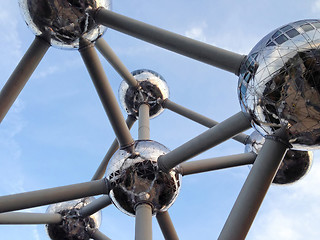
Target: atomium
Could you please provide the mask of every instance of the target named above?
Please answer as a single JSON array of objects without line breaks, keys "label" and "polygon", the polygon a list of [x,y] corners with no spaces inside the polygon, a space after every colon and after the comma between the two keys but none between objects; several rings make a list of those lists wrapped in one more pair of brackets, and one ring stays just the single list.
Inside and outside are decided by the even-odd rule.
[{"label": "atomium", "polygon": [[[308,173],[312,165],[313,157],[313,153],[310,151],[305,151],[293,150],[289,149],[286,153],[278,170],[274,179],[272,183],[281,185],[293,183],[298,181]],[[264,137],[256,131],[255,131],[250,134],[250,138],[249,142],[245,146],[245,152],[253,152],[256,154],[258,154],[262,147],[265,141]]]},{"label": "atomium", "polygon": [[80,216],[80,209],[92,202],[95,199],[91,197],[92,198],[87,198],[54,204],[49,206],[46,213],[56,213],[61,214],[62,218],[62,222],[55,224],[46,224],[47,233],[52,240],[90,240],[90,231],[94,230],[99,228],[101,223],[101,211],[97,212],[91,216],[85,217]]},{"label": "atomium", "polygon": [[106,176],[111,186],[111,190],[109,194],[114,204],[123,212],[131,216],[135,216],[135,208],[140,203],[147,203],[152,205],[154,215],[155,213],[167,211],[177,198],[181,184],[181,177],[175,168],[167,173],[160,171],[157,165],[157,161],[158,157],[169,152],[167,148],[157,142],[149,140],[135,141],[135,152],[132,154],[124,150],[120,150],[114,154],[107,167]]},{"label": "atomium", "polygon": [[165,109],[161,106],[161,102],[169,97],[169,89],[166,82],[163,77],[159,74],[151,70],[146,69],[142,69],[131,72],[132,74],[137,81],[139,82],[140,88],[138,89],[129,86],[126,81],[122,81],[122,82],[119,88],[119,95],[121,106],[126,110],[128,114],[133,116],[138,117],[139,107],[142,103],[148,104],[150,108],[150,112],[149,114],[151,118],[158,116]]},{"label": "atomium", "polygon": [[250,114],[252,118],[252,124],[262,135],[271,134],[284,125],[288,127],[290,142],[295,148],[303,150],[310,149],[316,149],[320,147],[320,113],[319,109],[320,95],[320,52],[319,48],[320,40],[320,20],[303,20],[288,24],[277,29],[270,33],[259,42],[251,51],[240,69],[238,94],[242,110]]},{"label": "atomium", "polygon": [[[291,146],[300,150],[320,148],[320,81],[320,56],[318,47],[320,42],[320,20],[304,20],[288,24],[273,31],[260,41],[247,56],[225,50],[127,17],[111,11],[109,0],[76,0],[72,1],[52,0],[19,0],[20,5],[25,21],[36,36],[34,41],[0,92],[0,121],[4,118],[50,46],[67,49],[78,49],[114,131],[115,139],[94,175],[90,181],[64,186],[8,195],[0,197],[0,224],[46,224],[47,232],[51,239],[85,240],[90,239],[110,239],[98,230],[101,221],[100,210],[112,204],[125,214],[135,217],[135,240],[152,239],[152,216],[156,216],[165,239],[179,239],[168,211],[175,202],[180,192],[182,176],[251,164],[260,167],[252,168],[221,232],[219,239],[245,239],[271,183],[284,184],[295,182],[309,171],[312,159],[309,151],[288,150]],[[241,111],[219,123],[171,101],[167,84],[161,75],[152,70],[143,69],[130,72],[101,37],[107,27],[218,68],[239,75],[238,89]],[[159,115],[164,108],[210,128],[170,151],[163,145],[150,139],[150,119]],[[247,146],[246,153],[186,162],[231,138]],[[102,55],[114,68],[123,80],[118,91],[121,104],[128,116],[126,121],[95,49],[99,50]],[[211,108],[215,102],[193,97],[194,89],[185,92],[187,97]],[[19,210],[48,205],[52,204],[45,213],[15,212]],[[138,119],[138,140],[134,139],[130,129]],[[252,126],[263,135],[249,135],[243,133]],[[203,199],[214,186],[210,185],[203,193]],[[173,133],[164,131],[167,138],[173,138]],[[194,195],[197,204],[201,203],[201,197]],[[187,220],[194,220],[193,216],[186,214]],[[190,202],[184,212],[192,209]],[[103,195],[95,200],[88,197]],[[214,207],[213,200],[208,208]],[[205,183],[199,180],[201,186]]]},{"label": "atomium", "polygon": [[75,1],[53,0],[19,0],[19,4],[26,23],[36,36],[42,36],[53,46],[63,48],[75,49],[79,48],[79,42],[81,38],[83,38],[93,43],[98,38],[104,34],[106,27],[97,24],[88,12],[92,9],[102,7],[110,9],[111,5],[111,0],[79,0]]}]

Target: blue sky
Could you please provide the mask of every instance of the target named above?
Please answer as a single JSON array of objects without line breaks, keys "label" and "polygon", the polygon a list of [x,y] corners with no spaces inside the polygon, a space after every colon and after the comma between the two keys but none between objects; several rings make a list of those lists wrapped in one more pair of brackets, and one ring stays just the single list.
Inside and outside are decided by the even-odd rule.
[{"label": "blue sky", "polygon": [[[0,195],[4,195],[88,181],[90,180],[114,138],[114,134],[90,79],[78,52],[50,48],[48,52],[0,126]],[[288,1],[255,1],[251,0],[237,1],[233,0],[219,1],[202,0],[198,1],[166,0],[161,1],[149,0],[122,0],[113,2],[113,10],[130,17],[224,48],[246,55],[254,45],[265,35],[279,26],[296,20],[319,17],[320,11],[320,0]],[[148,44],[112,30],[107,30],[104,37],[130,71],[146,68],[159,72],[166,80],[170,88],[170,99],[220,122],[240,110],[237,98],[237,76]],[[216,239],[218,236],[250,169],[245,167],[224,170],[183,177],[181,193],[176,202],[169,211],[180,239]],[[272,186],[246,239],[254,240],[287,239],[293,240],[308,239],[319,239],[320,208],[317,203],[320,199],[318,188],[320,176],[319,152],[316,151],[313,166],[309,174],[298,183],[286,187]],[[1,69],[0,86],[1,88],[34,38],[20,16],[17,2],[1,0],[0,5],[0,27],[2,34],[0,41],[0,63]],[[162,114],[151,121],[151,138],[173,149],[207,129],[167,110]],[[134,219],[123,214],[115,207],[111,206],[103,210],[103,218],[100,230],[113,239],[134,239]],[[44,240],[48,239],[43,226],[0,226],[1,239],[8,240],[27,239]],[[196,157],[196,159],[242,153],[245,147],[231,140]],[[101,59],[116,96],[121,79],[105,60]],[[154,218],[154,239],[164,239]],[[33,212],[45,212],[46,206],[29,210]],[[132,130],[132,136],[137,137],[137,130],[135,126]]]}]

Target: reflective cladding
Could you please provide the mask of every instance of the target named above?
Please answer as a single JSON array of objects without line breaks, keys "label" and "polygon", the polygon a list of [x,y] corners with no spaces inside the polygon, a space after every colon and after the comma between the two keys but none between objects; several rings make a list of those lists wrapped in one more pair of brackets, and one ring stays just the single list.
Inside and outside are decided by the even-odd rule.
[{"label": "reflective cladding", "polygon": [[[313,159],[313,155],[311,151],[288,150],[279,168],[273,181],[274,184],[281,184],[281,185],[293,183],[299,180],[308,173],[311,167]],[[250,140],[245,146],[245,152],[253,152],[257,154],[259,153],[265,140],[263,136],[256,131],[254,131],[250,136]]]},{"label": "reflective cladding", "polygon": [[97,212],[89,217],[82,218],[79,213],[79,209],[85,206],[93,201],[95,199],[93,197],[89,197],[85,198],[71,201],[54,204],[49,206],[46,213],[58,213],[62,215],[62,222],[58,224],[47,224],[46,229],[49,236],[52,240],[89,240],[90,236],[86,229],[99,229],[101,222],[101,211]]},{"label": "reflective cladding", "polygon": [[97,25],[91,16],[88,14],[88,10],[103,7],[109,9],[111,8],[111,0],[19,0],[19,5],[26,23],[36,36],[42,36],[48,40],[53,47],[75,49],[79,48],[79,39],[83,38],[92,42],[102,35],[106,29],[105,26]]},{"label": "reflective cladding", "polygon": [[149,140],[135,142],[135,154],[130,154],[124,150],[118,150],[109,162],[106,173],[106,177],[109,181],[111,188],[109,195],[116,207],[123,212],[131,216],[135,216],[135,208],[137,204],[145,202],[153,206],[153,214],[167,210],[174,202],[178,195],[180,188],[181,180],[181,176],[176,169],[173,169],[168,173],[163,172],[158,169],[157,162],[158,157],[169,152],[168,149],[159,143]]},{"label": "reflective cladding", "polygon": [[303,20],[297,22],[291,23],[277,29],[266,36],[254,47],[241,67],[238,88],[239,100],[243,111],[249,113],[252,118],[252,125],[262,134],[272,134],[283,125],[287,125],[290,141],[294,148],[302,150],[317,149],[320,147],[320,51],[319,47],[320,41],[320,20]]},{"label": "reflective cladding", "polygon": [[132,74],[139,83],[141,89],[136,89],[133,87],[131,87],[123,80],[119,88],[119,94],[120,102],[122,106],[126,111],[129,115],[133,115],[137,118],[139,114],[139,108],[142,103],[147,103],[150,107],[150,117],[153,118],[161,114],[164,110],[161,105],[162,100],[169,98],[169,89],[167,84],[163,77],[159,74],[151,70],[146,69],[140,69],[132,72]]}]

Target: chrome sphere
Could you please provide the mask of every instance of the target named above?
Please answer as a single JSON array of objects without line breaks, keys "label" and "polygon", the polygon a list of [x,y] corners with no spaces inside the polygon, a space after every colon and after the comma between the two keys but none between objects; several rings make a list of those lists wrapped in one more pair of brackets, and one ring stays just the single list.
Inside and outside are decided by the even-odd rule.
[{"label": "chrome sphere", "polygon": [[[288,184],[293,183],[299,180],[308,173],[312,164],[313,157],[313,153],[310,151],[288,150],[279,168],[273,181],[274,184]],[[245,152],[253,152],[258,154],[262,146],[265,141],[264,137],[260,134],[255,131],[250,135],[250,142],[246,144],[245,148]]]},{"label": "chrome sphere", "polygon": [[54,204],[49,206],[46,213],[58,213],[62,215],[62,222],[58,224],[47,224],[46,229],[49,236],[52,240],[90,240],[90,235],[87,230],[91,230],[99,228],[101,223],[101,211],[98,212],[88,217],[82,218],[79,213],[79,209],[90,203],[95,199],[92,196],[87,198]]},{"label": "chrome sphere", "polygon": [[79,39],[83,38],[91,42],[93,42],[103,34],[106,29],[104,26],[98,25],[88,13],[88,10],[102,7],[110,9],[111,5],[111,0],[78,0],[74,1],[58,0],[19,0],[19,5],[26,23],[36,36],[42,36],[49,41],[52,46],[63,48],[79,48]]},{"label": "chrome sphere", "polygon": [[283,125],[287,126],[290,142],[294,148],[302,150],[319,149],[320,145],[320,51],[319,47],[320,41],[320,20],[303,20],[297,22],[291,23],[275,30],[262,39],[251,51],[241,66],[239,78],[238,91],[239,98],[242,110],[251,115],[253,127],[263,135],[272,134]]},{"label": "chrome sphere", "polygon": [[135,142],[135,153],[131,154],[124,150],[120,150],[116,152],[108,164],[106,173],[106,177],[109,181],[111,189],[109,195],[116,207],[123,212],[131,216],[135,216],[135,207],[141,203],[147,203],[153,206],[153,215],[158,212],[165,211],[173,204],[178,195],[181,181],[181,176],[176,169],[173,169],[168,173],[163,172],[158,169],[157,162],[158,157],[169,152],[169,150],[161,144],[154,141],[146,140]]},{"label": "chrome sphere", "polygon": [[161,105],[161,101],[169,97],[169,89],[167,84],[163,77],[159,74],[151,70],[143,69],[131,72],[132,74],[137,81],[138,81],[140,85],[140,89],[136,89],[130,86],[123,80],[121,84],[119,90],[119,96],[121,105],[125,109],[128,114],[133,116],[138,117],[139,113],[139,108],[142,103],[147,103],[150,107],[150,117],[152,118],[158,116],[163,110]]}]

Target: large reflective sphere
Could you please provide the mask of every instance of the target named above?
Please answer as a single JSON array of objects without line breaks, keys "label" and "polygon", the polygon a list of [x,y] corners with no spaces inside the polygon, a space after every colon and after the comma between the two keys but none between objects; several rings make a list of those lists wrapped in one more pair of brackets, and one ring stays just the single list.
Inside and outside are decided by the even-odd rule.
[{"label": "large reflective sphere", "polygon": [[19,0],[19,5],[22,11],[25,21],[34,34],[38,36],[43,35],[49,41],[51,45],[61,48],[79,48],[79,39],[82,38],[93,42],[104,33],[106,27],[96,24],[92,17],[88,15],[88,10],[102,7],[110,9],[111,5],[111,0]]},{"label": "large reflective sphere", "polygon": [[135,154],[133,155],[124,150],[120,150],[116,152],[110,161],[107,168],[106,176],[109,181],[111,188],[109,195],[116,207],[125,213],[131,216],[135,216],[135,207],[140,203],[147,203],[153,206],[153,215],[160,211],[166,211],[174,202],[179,192],[181,180],[181,175],[173,168],[168,174],[159,170],[157,164],[158,157],[169,152],[168,149],[159,143],[147,140],[145,141],[135,141]]},{"label": "large reflective sphere", "polygon": [[130,86],[123,80],[119,89],[119,96],[122,107],[126,110],[128,114],[133,116],[138,117],[139,113],[139,106],[143,103],[147,103],[150,107],[150,117],[152,118],[158,116],[163,110],[161,105],[161,101],[169,97],[169,89],[167,84],[163,77],[159,74],[151,70],[143,69],[131,72],[132,74],[139,83],[141,88],[138,90]]},{"label": "large reflective sphere", "polygon": [[[312,164],[313,156],[312,152],[310,151],[288,150],[279,168],[273,181],[274,184],[288,184],[293,183],[299,180],[308,173]],[[264,137],[260,134],[255,131],[250,135],[250,142],[247,143],[245,147],[245,152],[253,152],[258,154],[262,146],[265,141]]]},{"label": "large reflective sphere", "polygon": [[239,98],[242,110],[250,114],[253,120],[252,124],[262,135],[271,134],[283,125],[287,125],[290,141],[294,148],[304,150],[320,148],[320,52],[319,48],[320,40],[320,20],[303,20],[286,25],[277,29],[269,34],[264,38],[254,47],[241,67],[238,89]]},{"label": "large reflective sphere", "polygon": [[98,212],[86,218],[82,218],[79,213],[79,209],[92,202],[94,199],[92,196],[87,198],[54,204],[49,206],[46,213],[58,213],[62,215],[62,222],[58,224],[46,224],[47,233],[52,240],[89,240],[90,236],[87,230],[90,229],[96,229],[100,227],[101,221],[101,211]]}]

